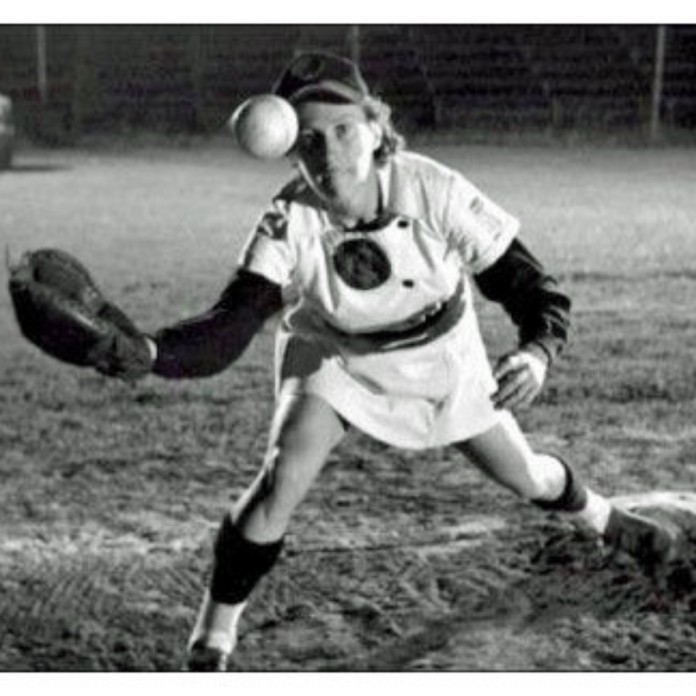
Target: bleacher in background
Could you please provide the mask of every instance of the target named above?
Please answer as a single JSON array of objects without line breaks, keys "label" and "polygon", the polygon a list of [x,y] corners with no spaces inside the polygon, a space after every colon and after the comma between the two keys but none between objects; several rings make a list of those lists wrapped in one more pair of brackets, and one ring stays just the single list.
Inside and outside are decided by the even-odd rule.
[{"label": "bleacher in background", "polygon": [[[425,129],[567,130],[645,128],[650,115],[655,62],[656,26],[629,25],[360,25],[206,25],[184,26],[112,25],[46,26],[47,91],[42,98],[38,88],[36,27],[19,25],[0,25],[0,91],[13,97],[20,126],[30,135],[61,141],[94,132],[126,132],[141,129],[168,133],[217,131],[236,104],[251,94],[266,91],[292,53],[305,48],[325,48],[358,58],[370,83],[395,109],[396,121],[406,132]],[[692,129],[696,124],[696,25],[668,26],[661,115],[666,127]]]}]

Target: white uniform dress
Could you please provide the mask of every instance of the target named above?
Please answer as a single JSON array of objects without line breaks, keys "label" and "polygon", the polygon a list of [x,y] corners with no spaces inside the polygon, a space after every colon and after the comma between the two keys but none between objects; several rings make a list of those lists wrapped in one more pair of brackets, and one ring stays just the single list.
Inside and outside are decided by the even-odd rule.
[{"label": "white uniform dress", "polygon": [[[459,173],[419,154],[400,152],[378,171],[384,214],[371,229],[345,230],[335,223],[301,177],[289,184],[274,200],[253,231],[242,254],[240,266],[281,285],[292,300],[278,328],[276,366],[278,394],[309,393],[321,396],[347,421],[377,439],[394,446],[413,449],[447,445],[482,433],[497,423],[500,416],[489,399],[496,387],[478,327],[468,275],[484,271],[504,253],[518,230],[519,222],[486,197]],[[428,321],[444,309],[457,318],[452,325]]]}]

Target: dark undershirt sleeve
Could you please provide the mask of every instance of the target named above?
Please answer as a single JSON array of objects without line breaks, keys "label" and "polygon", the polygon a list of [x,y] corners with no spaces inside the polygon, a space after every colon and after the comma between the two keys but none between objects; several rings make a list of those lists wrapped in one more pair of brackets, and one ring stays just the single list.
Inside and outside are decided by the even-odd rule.
[{"label": "dark undershirt sleeve", "polygon": [[157,356],[152,373],[165,378],[176,379],[208,377],[222,372],[240,356],[266,321],[282,308],[282,294],[280,286],[257,274],[239,269],[213,307],[205,313],[159,330],[151,337],[157,345]]},{"label": "dark undershirt sleeve", "polygon": [[570,322],[571,300],[559,290],[557,280],[546,272],[541,264],[518,239],[514,239],[506,251],[492,266],[475,276],[475,281],[485,298],[501,304],[519,330],[520,346],[536,345],[542,349],[551,364],[567,344]]}]

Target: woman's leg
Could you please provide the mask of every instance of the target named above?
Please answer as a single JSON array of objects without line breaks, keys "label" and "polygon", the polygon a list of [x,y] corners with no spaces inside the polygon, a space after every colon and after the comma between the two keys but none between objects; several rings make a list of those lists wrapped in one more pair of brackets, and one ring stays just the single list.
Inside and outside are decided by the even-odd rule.
[{"label": "woman's leg", "polygon": [[[512,415],[505,411],[500,423],[487,431],[464,442],[459,443],[455,446],[471,461],[488,476],[521,497],[537,502],[559,500],[566,490],[571,473],[569,467],[557,457],[534,452]],[[584,489],[580,487],[576,477],[572,479],[577,483],[576,500],[569,501],[570,508],[581,506]]]},{"label": "woman's leg", "polygon": [[227,655],[235,648],[237,624],[251,592],[260,579],[271,570],[281,550],[282,542],[292,514],[309,490],[332,450],[345,435],[345,425],[333,409],[321,398],[311,395],[299,395],[282,398],[273,421],[267,454],[261,470],[254,481],[222,521],[215,544],[213,570],[210,586],[206,592],[189,643],[188,669],[198,671],[225,669]]},{"label": "woman's leg", "polygon": [[534,452],[512,415],[506,412],[501,422],[486,432],[456,446],[462,453],[489,477],[544,510],[568,513],[573,521],[603,538],[605,542],[636,557],[648,567],[666,561],[674,553],[675,541],[674,534],[659,523],[619,509],[612,505],[609,500],[585,486],[568,463],[556,456]]}]

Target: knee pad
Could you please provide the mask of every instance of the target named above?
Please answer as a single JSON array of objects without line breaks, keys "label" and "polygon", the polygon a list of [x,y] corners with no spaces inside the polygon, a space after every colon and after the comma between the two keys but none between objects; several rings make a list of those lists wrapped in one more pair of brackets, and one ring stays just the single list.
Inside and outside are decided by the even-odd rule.
[{"label": "knee pad", "polygon": [[580,482],[577,475],[569,464],[563,459],[557,455],[553,454],[548,455],[558,460],[565,470],[566,474],[566,479],[564,491],[559,497],[553,500],[532,500],[533,504],[542,509],[547,511],[568,512],[577,512],[581,510],[586,506],[588,497],[587,490],[584,485]]},{"label": "knee pad", "polygon": [[235,604],[245,601],[260,579],[270,571],[282,550],[284,539],[265,544],[259,544],[245,539],[226,513],[219,529],[214,545],[214,557],[210,589],[210,594],[213,601],[228,604]]}]

